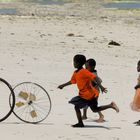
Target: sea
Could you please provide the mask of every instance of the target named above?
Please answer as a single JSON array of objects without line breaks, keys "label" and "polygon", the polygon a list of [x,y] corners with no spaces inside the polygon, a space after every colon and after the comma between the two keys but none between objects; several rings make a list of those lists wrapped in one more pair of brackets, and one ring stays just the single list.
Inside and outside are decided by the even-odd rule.
[{"label": "sea", "polygon": [[[4,8],[1,6],[4,2],[4,4],[7,3],[13,3],[13,4],[18,2],[25,3],[29,3],[27,4],[34,3],[42,5],[52,5],[54,4],[63,5],[63,4],[68,2],[72,0],[0,0],[0,14],[16,14],[16,12],[17,12],[15,8],[8,8],[4,7]],[[140,11],[140,0],[112,0],[114,1],[110,2],[103,4],[105,3],[101,4],[106,8],[117,9],[129,10],[130,9],[139,9]],[[84,0],[87,1],[88,3],[88,0]]]},{"label": "sea", "polygon": [[[116,0],[116,1],[114,0],[113,1],[106,4],[104,6],[108,8],[118,8],[123,9],[140,8],[140,0]],[[29,3],[35,3],[47,5],[48,4],[65,4],[63,3],[67,2],[71,0],[0,0],[0,3],[7,2],[13,2],[11,3],[17,2],[21,2],[26,3],[24,2]],[[87,1],[89,0],[84,0]]]},{"label": "sea", "polygon": [[68,1],[69,0],[0,0],[0,3],[4,3],[9,2],[13,3],[16,2],[31,3],[35,3],[47,5],[48,4],[62,4]]},{"label": "sea", "polygon": [[[65,3],[69,2],[69,0],[0,0],[0,15],[17,15],[19,14],[17,10],[17,7],[14,7],[14,4],[18,5],[16,4],[19,3],[23,5],[26,4],[31,5],[35,4],[42,5],[54,5],[52,4],[59,5],[63,5]],[[12,7],[9,6],[12,5]]]},{"label": "sea", "polygon": [[140,9],[140,0],[115,0],[117,1],[110,2],[106,4],[104,4],[104,7],[107,8],[111,8],[118,9],[127,10],[131,9],[129,10],[134,9]]}]

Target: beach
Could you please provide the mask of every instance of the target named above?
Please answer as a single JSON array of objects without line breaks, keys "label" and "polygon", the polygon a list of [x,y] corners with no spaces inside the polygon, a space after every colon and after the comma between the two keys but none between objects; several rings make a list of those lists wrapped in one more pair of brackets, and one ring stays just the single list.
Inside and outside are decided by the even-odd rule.
[{"label": "beach", "polygon": [[[17,14],[0,14],[0,69],[1,77],[7,80],[13,87],[19,83],[26,81],[36,82],[46,89],[50,96],[52,103],[52,108],[48,117],[42,122],[38,124],[30,124],[22,122],[12,113],[9,118],[0,123],[1,138],[7,140],[11,139],[16,140],[32,139],[33,140],[89,140],[138,140],[140,139],[139,130],[140,132],[140,127],[132,123],[140,119],[140,113],[132,111],[129,104],[132,102],[135,92],[134,87],[136,85],[138,74],[136,70],[137,63],[140,58],[140,10],[128,10],[106,9],[101,5],[102,0],[88,0],[88,2],[75,0],[75,1],[59,5],[35,5],[16,3],[2,3],[0,7],[16,8]],[[61,90],[57,88],[60,84],[69,81],[74,70],[72,61],[75,54],[84,54],[87,58],[93,58],[96,60],[97,64],[98,75],[102,78],[104,86],[108,88],[108,93],[100,94],[99,101],[99,105],[111,103],[111,101],[115,101],[121,111],[118,113],[110,109],[103,112],[106,121],[102,123],[96,123],[95,121],[98,117],[97,113],[92,113],[90,109],[88,109],[88,119],[84,120],[85,128],[72,128],[71,125],[77,123],[77,119],[74,110],[74,106],[68,103],[70,99],[78,94],[77,86],[72,85]],[[112,45],[108,45],[112,40],[120,44],[120,46]]]}]

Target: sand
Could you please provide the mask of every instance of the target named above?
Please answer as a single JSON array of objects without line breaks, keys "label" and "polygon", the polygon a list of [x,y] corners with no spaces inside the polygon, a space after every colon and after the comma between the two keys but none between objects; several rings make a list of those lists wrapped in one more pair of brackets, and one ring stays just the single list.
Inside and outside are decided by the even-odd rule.
[{"label": "sand", "polygon": [[[13,87],[17,84],[24,81],[30,81],[35,82],[43,86],[48,92],[52,101],[52,109],[47,119],[40,123],[35,125],[22,122],[12,114],[8,119],[0,123],[1,138],[7,140],[22,140],[26,139],[39,140],[89,140],[138,140],[140,139],[139,130],[140,132],[140,127],[132,123],[140,119],[140,113],[133,112],[130,108],[130,104],[133,98],[135,92],[134,87],[137,81],[138,74],[136,70],[136,66],[137,62],[140,58],[140,20],[139,11],[134,10],[130,11],[122,11],[104,9],[100,4],[101,0],[97,3],[94,1],[87,3],[84,2],[68,3],[64,5],[55,6],[49,5],[46,10],[44,14],[38,14],[34,12],[29,13],[29,8],[27,5],[20,6],[25,10],[18,15],[0,15],[0,69],[1,77],[7,80]],[[88,110],[88,119],[84,121],[85,128],[72,128],[71,125],[77,122],[73,106],[67,103],[71,98],[77,95],[78,91],[75,85],[67,87],[62,90],[58,89],[57,86],[65,82],[69,81],[74,69],[72,63],[73,56],[80,53],[85,55],[88,58],[94,58],[97,62],[98,75],[102,78],[103,84],[108,90],[108,94],[101,94],[99,100],[99,105],[103,105],[115,101],[121,111],[117,113],[113,110],[107,110],[103,112],[105,119],[105,123],[97,123],[93,120],[98,119],[98,115]],[[121,46],[109,45],[108,44],[111,40],[118,42]],[[31,11],[34,11],[34,7],[30,6]],[[40,6],[36,6],[40,11]],[[68,34],[74,34],[71,36]]]}]

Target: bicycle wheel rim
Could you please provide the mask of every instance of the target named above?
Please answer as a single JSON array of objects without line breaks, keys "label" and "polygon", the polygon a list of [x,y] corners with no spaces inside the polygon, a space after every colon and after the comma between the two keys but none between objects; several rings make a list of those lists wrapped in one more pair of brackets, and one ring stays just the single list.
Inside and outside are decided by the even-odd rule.
[{"label": "bicycle wheel rim", "polygon": [[[8,111],[7,110],[4,116],[2,117],[0,117],[0,122],[1,122],[7,119],[11,114],[12,113],[15,106],[15,97],[14,92],[11,85],[5,80],[1,78],[0,77],[0,82],[1,82],[7,87],[9,91],[9,95],[11,95],[11,101],[12,99],[11,103],[10,108]],[[9,103],[7,103],[8,105],[9,107]],[[7,98],[8,98],[8,97],[7,96]],[[8,101],[7,100],[7,102],[8,102]]]},{"label": "bicycle wheel rim", "polygon": [[[30,82],[23,82],[19,84],[14,87],[13,89],[15,93],[15,101],[16,99],[15,103],[16,103],[15,107],[13,111],[14,115],[22,121],[28,123],[36,124],[37,123],[41,122],[46,119],[49,114],[51,110],[51,100],[49,95],[45,89],[43,87],[36,83]],[[39,106],[37,110],[37,102],[38,100],[35,101],[31,104],[33,105],[30,105],[30,101],[28,98],[27,100],[19,98],[19,94],[20,90],[26,91],[26,93],[31,93],[37,97],[37,94],[40,94],[38,93],[35,95],[35,94],[32,90],[32,88],[34,88],[34,87],[40,90],[42,91],[44,95],[46,100],[47,100],[46,106],[47,106],[46,110],[47,110],[44,114],[44,116],[42,117],[38,110],[39,108]],[[38,120],[36,117],[35,119],[31,118],[32,114],[31,113],[31,109],[32,111],[33,109],[37,112],[32,112],[33,113],[39,114],[38,115]],[[17,103],[20,106],[21,102],[23,106],[22,107],[17,107]],[[33,86],[33,87],[26,87],[28,85]],[[18,113],[20,112],[24,114],[22,114]],[[39,119],[39,115],[41,116]],[[27,114],[26,116],[24,115]]]}]

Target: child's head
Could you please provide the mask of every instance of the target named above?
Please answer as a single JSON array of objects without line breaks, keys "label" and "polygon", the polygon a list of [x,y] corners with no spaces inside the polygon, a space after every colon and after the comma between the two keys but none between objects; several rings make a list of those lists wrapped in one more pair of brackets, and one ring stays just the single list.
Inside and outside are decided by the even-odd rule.
[{"label": "child's head", "polygon": [[74,64],[74,67],[78,69],[81,68],[83,68],[81,67],[85,64],[86,60],[86,57],[84,55],[78,54],[76,55],[75,55],[73,60]]},{"label": "child's head", "polygon": [[93,59],[88,59],[85,64],[86,69],[90,70],[88,71],[93,71],[94,70],[96,65],[96,61]]},{"label": "child's head", "polygon": [[137,71],[140,72],[140,59],[137,64]]}]

